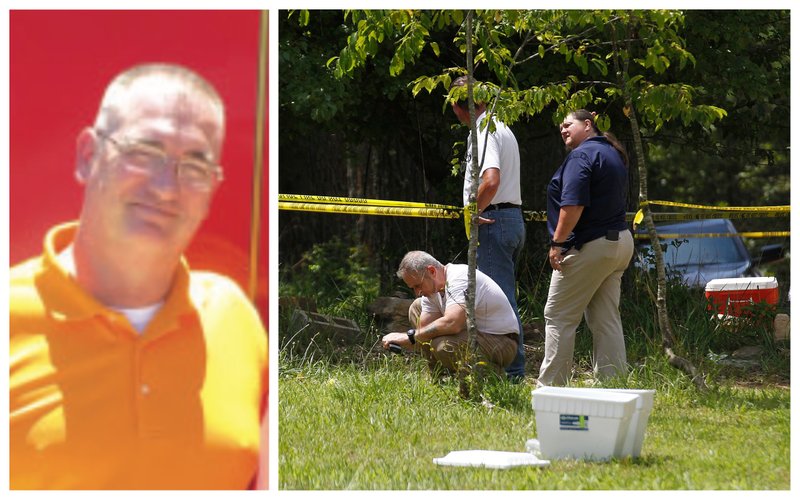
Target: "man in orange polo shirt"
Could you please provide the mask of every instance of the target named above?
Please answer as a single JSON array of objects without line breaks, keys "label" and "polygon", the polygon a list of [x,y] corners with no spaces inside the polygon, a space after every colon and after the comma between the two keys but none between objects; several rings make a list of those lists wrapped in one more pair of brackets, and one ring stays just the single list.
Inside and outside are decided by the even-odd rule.
[{"label": "man in orange polo shirt", "polygon": [[192,71],[176,65],[153,64],[134,67],[116,77],[106,90],[94,126],[81,131],[77,139],[76,177],[85,189],[80,221],[57,226],[46,235],[43,254],[11,269],[10,275],[10,484],[13,489],[243,489],[255,484],[267,387],[266,333],[252,304],[231,280],[213,273],[190,271],[182,255],[205,216],[224,173],[218,164],[224,136],[224,110],[221,98],[209,83]]}]

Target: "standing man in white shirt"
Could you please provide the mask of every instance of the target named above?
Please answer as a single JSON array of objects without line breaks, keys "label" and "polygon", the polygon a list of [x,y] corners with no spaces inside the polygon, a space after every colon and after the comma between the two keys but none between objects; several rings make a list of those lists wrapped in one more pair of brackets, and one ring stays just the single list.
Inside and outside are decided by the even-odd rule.
[{"label": "standing man in white shirt", "polygon": [[[525,242],[525,228],[521,209],[520,160],[518,145],[515,136],[505,124],[492,117],[494,127],[490,127],[485,102],[475,102],[475,112],[477,116],[479,181],[477,196],[477,208],[479,228],[477,258],[478,269],[493,279],[502,289],[509,301],[517,321],[520,338],[517,355],[506,371],[511,380],[521,380],[524,376],[525,362],[521,324],[516,299],[516,264]],[[466,163],[463,198],[464,206],[468,206],[472,175],[472,135],[470,131],[467,142]],[[452,103],[452,110],[462,124],[469,126],[469,112],[466,99]],[[451,87],[467,86],[467,76],[462,76],[452,82]]]}]

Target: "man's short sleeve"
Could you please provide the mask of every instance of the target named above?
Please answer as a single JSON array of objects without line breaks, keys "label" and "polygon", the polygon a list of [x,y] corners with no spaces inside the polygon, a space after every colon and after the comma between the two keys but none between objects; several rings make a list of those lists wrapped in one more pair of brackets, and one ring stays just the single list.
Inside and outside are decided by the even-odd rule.
[{"label": "man's short sleeve", "polygon": [[462,269],[458,269],[451,265],[447,278],[447,283],[445,289],[445,309],[446,309],[454,305],[458,305],[462,306],[466,305],[466,292],[468,283],[466,269],[465,265],[463,269],[465,272],[461,273]]},{"label": "man's short sleeve", "polygon": [[[501,168],[500,153],[500,147],[498,142],[497,133],[489,133],[489,124],[487,119],[485,128],[481,129],[482,123],[477,123],[478,129],[478,164],[482,166],[478,176],[480,176],[489,168]],[[483,155],[484,147],[484,141],[486,144],[486,156]],[[483,164],[480,163],[483,158]]]},{"label": "man's short sleeve", "polygon": [[431,300],[423,296],[421,304],[423,313],[439,313],[438,308],[433,304]]}]

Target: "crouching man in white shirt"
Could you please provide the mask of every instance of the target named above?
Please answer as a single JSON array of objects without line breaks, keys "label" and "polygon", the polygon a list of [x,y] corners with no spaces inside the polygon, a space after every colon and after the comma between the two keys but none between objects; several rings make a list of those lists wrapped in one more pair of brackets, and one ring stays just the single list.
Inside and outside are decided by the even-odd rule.
[{"label": "crouching man in white shirt", "polygon": [[[431,255],[422,251],[411,251],[402,259],[397,274],[418,297],[409,308],[409,321],[416,327],[406,332],[390,332],[382,338],[383,349],[390,349],[393,345],[422,353],[428,360],[433,373],[457,374],[466,368],[465,361],[469,348],[466,319],[466,293],[468,281],[468,266],[464,264],[451,264],[443,265]],[[519,339],[519,325],[511,305],[499,285],[481,271],[476,270],[475,318],[477,330],[477,341],[480,353],[493,370],[500,375],[516,356]]]}]

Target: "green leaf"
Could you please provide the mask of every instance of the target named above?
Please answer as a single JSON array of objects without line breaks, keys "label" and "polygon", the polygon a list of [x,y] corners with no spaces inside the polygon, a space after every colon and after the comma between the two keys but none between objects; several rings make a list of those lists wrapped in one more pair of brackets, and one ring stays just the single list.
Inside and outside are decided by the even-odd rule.
[{"label": "green leaf", "polygon": [[611,120],[609,116],[604,114],[598,114],[595,119],[595,123],[596,123],[599,130],[603,132],[610,130],[611,126]]},{"label": "green leaf", "polygon": [[391,76],[396,76],[400,74],[403,70],[405,66],[405,63],[402,57],[399,56],[398,52],[396,52],[392,59],[390,63],[389,72]]},{"label": "green leaf", "polygon": [[338,65],[344,72],[348,73],[352,70],[354,66],[354,62],[351,56],[351,52],[346,47],[341,51]]},{"label": "green leaf", "polygon": [[601,59],[596,58],[592,58],[591,61],[594,66],[600,71],[601,75],[606,76],[608,73],[608,67],[606,63]]},{"label": "green leaf", "polygon": [[576,53],[574,56],[574,61],[576,65],[580,68],[583,74],[588,74],[588,63],[586,57],[582,54]]},{"label": "green leaf", "polygon": [[412,91],[412,95],[415,96],[424,88],[425,88],[425,83],[424,81],[425,77],[420,77],[420,78],[415,81],[417,82],[412,82],[413,84]]},{"label": "green leaf", "polygon": [[437,42],[431,42],[430,45],[433,51],[438,58],[440,55],[440,50]]}]

